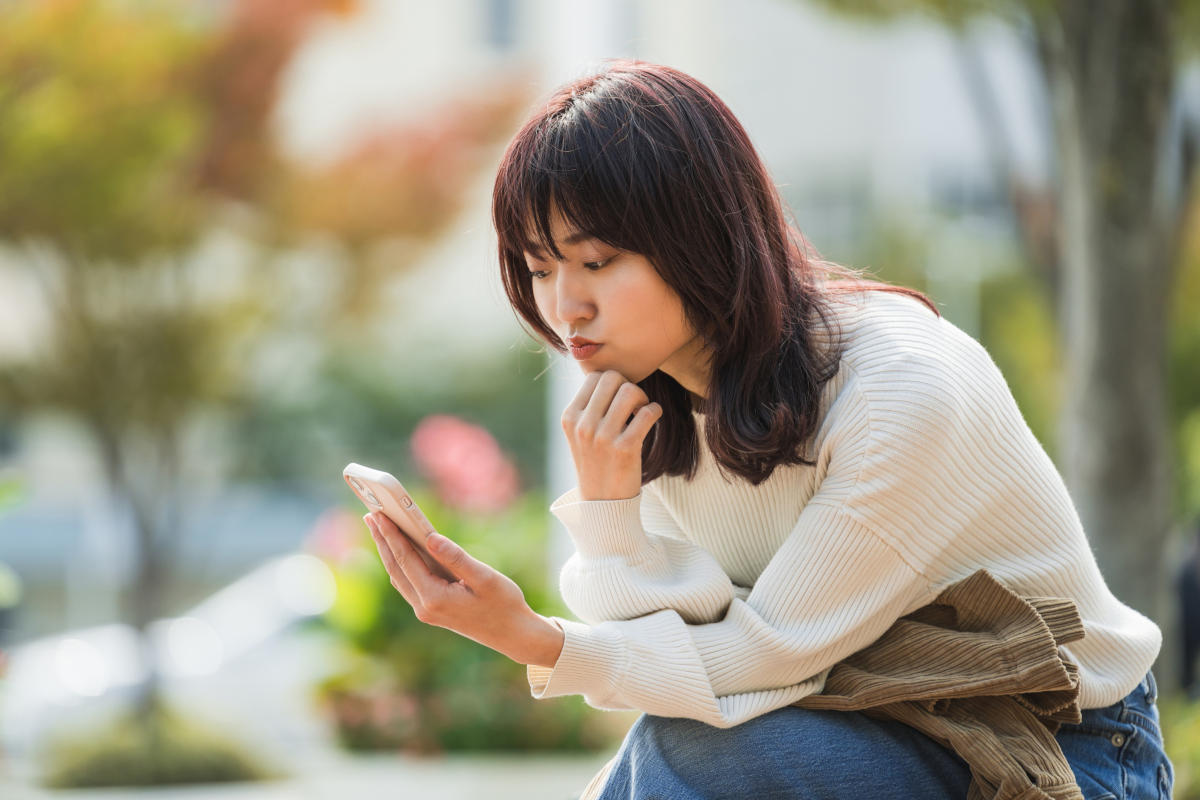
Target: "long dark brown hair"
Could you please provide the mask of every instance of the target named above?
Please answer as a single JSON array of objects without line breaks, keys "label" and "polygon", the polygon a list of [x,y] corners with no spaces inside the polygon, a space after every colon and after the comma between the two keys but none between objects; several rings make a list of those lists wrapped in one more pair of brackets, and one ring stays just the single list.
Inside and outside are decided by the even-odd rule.
[{"label": "long dark brown hair", "polygon": [[[786,214],[775,187],[748,136],[728,107],[700,81],[673,68],[632,60],[612,60],[601,71],[560,87],[520,129],[504,154],[494,186],[493,209],[503,283],[514,309],[540,339],[562,353],[567,348],[538,312],[524,252],[543,249],[562,259],[551,233],[551,213],[612,247],[643,255],[681,299],[686,317],[712,352],[711,381],[704,404],[706,441],[719,465],[757,485],[779,465],[814,464],[802,452],[817,428],[821,387],[836,374],[843,349],[838,333],[824,338],[824,348],[816,326],[832,330],[831,295],[876,290],[913,295],[938,314],[936,306],[920,291],[862,279],[861,273],[820,259]],[[664,372],[656,371],[638,384],[665,411],[643,444],[643,484],[662,474],[694,476],[699,452],[690,393]]]}]

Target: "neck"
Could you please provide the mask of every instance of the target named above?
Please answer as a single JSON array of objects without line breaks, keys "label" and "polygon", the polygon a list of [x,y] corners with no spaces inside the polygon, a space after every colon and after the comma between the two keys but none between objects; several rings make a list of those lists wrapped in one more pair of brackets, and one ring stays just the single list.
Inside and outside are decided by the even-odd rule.
[{"label": "neck", "polygon": [[659,368],[671,377],[692,395],[692,405],[695,409],[698,403],[702,407],[707,396],[711,374],[711,354],[704,346],[702,338],[697,335],[675,353]]}]

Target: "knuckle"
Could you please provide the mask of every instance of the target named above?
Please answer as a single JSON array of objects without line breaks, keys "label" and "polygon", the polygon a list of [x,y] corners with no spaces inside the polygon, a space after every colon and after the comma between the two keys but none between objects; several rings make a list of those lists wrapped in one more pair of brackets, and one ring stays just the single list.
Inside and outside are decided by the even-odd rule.
[{"label": "knuckle", "polygon": [[439,618],[445,609],[445,604],[439,597],[432,597],[424,601],[424,613],[432,618]]},{"label": "knuckle", "polygon": [[413,565],[412,555],[407,548],[400,548],[394,555],[397,564],[401,570],[406,573]]}]

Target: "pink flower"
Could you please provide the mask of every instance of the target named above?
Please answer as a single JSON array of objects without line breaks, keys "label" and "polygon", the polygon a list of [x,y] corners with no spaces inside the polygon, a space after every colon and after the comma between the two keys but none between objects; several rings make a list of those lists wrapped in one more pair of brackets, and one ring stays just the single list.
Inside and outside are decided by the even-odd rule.
[{"label": "pink flower", "polygon": [[355,550],[362,548],[361,540],[364,528],[361,518],[341,507],[332,507],[323,512],[314,523],[305,540],[305,548],[319,557],[336,565],[344,563]]},{"label": "pink flower", "polygon": [[457,509],[474,512],[498,512],[511,504],[519,492],[518,471],[486,429],[449,415],[431,415],[419,423],[412,437],[412,450],[417,466],[433,484],[442,501]]}]

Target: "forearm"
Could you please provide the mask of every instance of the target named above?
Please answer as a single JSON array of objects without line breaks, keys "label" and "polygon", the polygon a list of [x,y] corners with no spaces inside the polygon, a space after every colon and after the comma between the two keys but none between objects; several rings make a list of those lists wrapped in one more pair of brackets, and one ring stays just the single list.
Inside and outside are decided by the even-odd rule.
[{"label": "forearm", "polygon": [[701,547],[684,540],[644,531],[639,514],[642,498],[601,502],[579,501],[577,492],[573,491],[558,499],[552,508],[572,537],[577,552],[567,561],[560,576],[563,599],[576,617],[593,624],[610,620],[630,619],[665,609],[676,610],[689,624],[719,620],[733,597],[733,585],[717,561]]},{"label": "forearm", "polygon": [[565,636],[563,630],[554,620],[535,613],[525,624],[525,634],[517,639],[514,651],[504,653],[511,659],[522,664],[552,668],[557,662],[562,650]]}]

